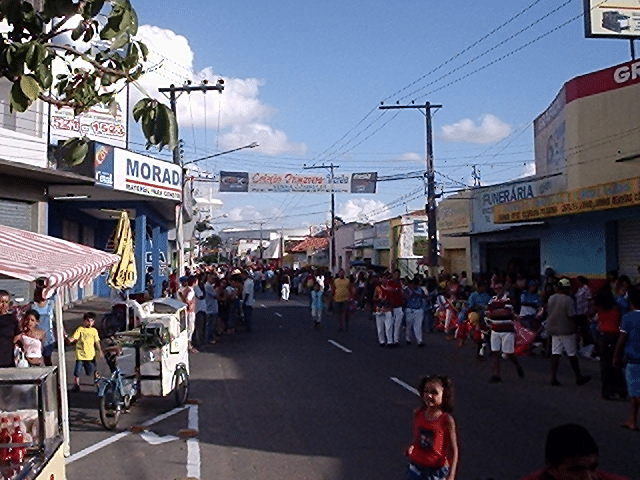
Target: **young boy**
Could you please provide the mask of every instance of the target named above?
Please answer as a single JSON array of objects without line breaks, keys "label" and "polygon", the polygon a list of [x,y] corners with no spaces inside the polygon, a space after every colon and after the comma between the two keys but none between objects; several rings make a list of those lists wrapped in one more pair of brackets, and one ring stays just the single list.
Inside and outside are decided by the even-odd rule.
[{"label": "young boy", "polygon": [[101,352],[99,335],[97,329],[94,327],[96,315],[92,312],[86,312],[83,317],[83,325],[77,328],[71,337],[64,336],[70,344],[76,344],[76,359],[74,371],[74,385],[70,391],[75,392],[80,391],[80,384],[79,377],[83,368],[86,375],[96,377],[96,358]]},{"label": "young boy", "polygon": [[638,423],[638,412],[640,408],[640,289],[636,288],[631,288],[628,293],[631,311],[623,316],[620,331],[620,335],[614,353],[614,366],[620,366],[622,363],[623,355],[626,360],[627,364],[625,369],[628,394],[630,401],[630,410],[628,419],[622,426],[631,430],[636,431],[640,430]]}]

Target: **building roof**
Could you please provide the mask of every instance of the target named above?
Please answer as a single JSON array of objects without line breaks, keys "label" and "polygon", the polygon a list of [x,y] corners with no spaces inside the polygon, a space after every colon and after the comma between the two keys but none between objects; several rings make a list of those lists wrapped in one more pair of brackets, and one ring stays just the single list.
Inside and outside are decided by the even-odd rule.
[{"label": "building roof", "polygon": [[305,252],[311,250],[322,250],[328,248],[329,239],[325,237],[308,237],[290,249],[292,253]]}]

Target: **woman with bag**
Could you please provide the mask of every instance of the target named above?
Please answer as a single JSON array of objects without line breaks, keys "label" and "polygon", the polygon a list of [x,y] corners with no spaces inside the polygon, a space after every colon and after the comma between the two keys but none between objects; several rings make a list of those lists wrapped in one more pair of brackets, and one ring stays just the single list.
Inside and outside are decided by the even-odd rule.
[{"label": "woman with bag", "polygon": [[42,346],[42,342],[45,336],[45,332],[38,327],[39,315],[37,311],[32,309],[27,311],[24,315],[20,323],[20,333],[14,339],[14,343],[19,346],[29,365],[18,365],[19,361],[16,362],[16,366],[39,366],[43,364]]}]

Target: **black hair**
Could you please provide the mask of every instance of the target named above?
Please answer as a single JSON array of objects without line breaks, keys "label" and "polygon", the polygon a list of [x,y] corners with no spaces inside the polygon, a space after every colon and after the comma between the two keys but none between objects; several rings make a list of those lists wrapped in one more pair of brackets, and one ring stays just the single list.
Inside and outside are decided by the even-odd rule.
[{"label": "black hair", "polygon": [[437,382],[443,387],[443,395],[441,409],[445,412],[450,413],[453,411],[454,403],[454,398],[453,383],[450,377],[437,375],[429,375],[420,378],[418,391],[421,398],[426,385],[432,382]]},{"label": "black hair", "polygon": [[631,305],[636,309],[640,309],[640,288],[637,287],[633,287],[629,289],[628,294],[628,298]]},{"label": "black hair", "polygon": [[595,440],[583,426],[571,423],[558,426],[551,429],[548,433],[545,446],[545,460],[548,465],[557,466],[563,463],[567,458],[574,457],[582,457],[597,454],[599,453]]},{"label": "black hair", "polygon": [[93,320],[95,323],[96,318],[96,314],[93,312],[86,312],[83,316],[83,320]]}]

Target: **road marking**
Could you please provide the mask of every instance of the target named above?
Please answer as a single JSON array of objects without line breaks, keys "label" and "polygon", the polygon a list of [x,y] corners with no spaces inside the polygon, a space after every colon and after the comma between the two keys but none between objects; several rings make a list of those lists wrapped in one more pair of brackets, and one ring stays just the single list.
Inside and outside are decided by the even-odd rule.
[{"label": "road marking", "polygon": [[[97,443],[77,452],[65,459],[67,465],[74,462],[107,446],[131,434],[131,431],[125,431],[114,435]],[[168,412],[157,416],[143,423],[142,426],[149,426],[161,421],[186,409],[187,407],[183,406],[181,407],[177,407]]]},{"label": "road marking", "polygon": [[275,312],[274,315],[280,318],[283,318],[283,315],[277,312]]},{"label": "road marking", "polygon": [[260,304],[261,309],[262,308],[266,308],[266,305],[264,304]]},{"label": "road marking", "polygon": [[[201,470],[201,463],[198,437],[195,438],[191,438],[187,440],[187,478],[200,480]],[[199,427],[198,414],[198,405],[191,404],[193,405],[189,405],[188,420],[188,428],[197,432]]]},{"label": "road marking", "polygon": [[179,437],[172,435],[159,436],[158,434],[149,430],[144,430],[140,435],[141,438],[151,445],[157,445],[180,439]]},{"label": "road marking", "polygon": [[391,380],[404,388],[417,396],[420,396],[418,390],[415,388],[404,382],[396,377],[390,377],[390,381]]},{"label": "road marking", "polygon": [[331,344],[347,353],[352,353],[352,350],[349,349],[338,343],[333,340],[329,339],[328,342]]}]

